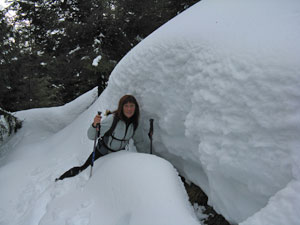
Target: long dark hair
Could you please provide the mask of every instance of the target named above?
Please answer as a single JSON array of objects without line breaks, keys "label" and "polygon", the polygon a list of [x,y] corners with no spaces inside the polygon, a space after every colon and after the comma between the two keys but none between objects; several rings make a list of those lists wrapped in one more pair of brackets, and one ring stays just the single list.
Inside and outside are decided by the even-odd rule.
[{"label": "long dark hair", "polygon": [[[130,95],[125,95],[119,100],[118,109],[113,112],[113,114],[119,118],[119,119],[125,121],[123,122],[128,122],[133,123],[135,130],[138,126],[138,124],[140,113],[139,106],[137,101],[134,96]],[[131,103],[135,104],[135,111],[133,116],[129,119],[125,116],[123,110],[123,106],[127,103]]]}]

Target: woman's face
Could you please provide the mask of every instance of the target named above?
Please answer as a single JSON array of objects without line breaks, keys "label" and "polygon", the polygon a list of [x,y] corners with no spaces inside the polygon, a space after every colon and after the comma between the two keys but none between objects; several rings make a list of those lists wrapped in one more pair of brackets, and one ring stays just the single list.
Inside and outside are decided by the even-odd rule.
[{"label": "woman's face", "polygon": [[130,118],[134,115],[135,111],[135,104],[130,102],[129,102],[123,105],[123,112],[125,116],[129,119]]}]

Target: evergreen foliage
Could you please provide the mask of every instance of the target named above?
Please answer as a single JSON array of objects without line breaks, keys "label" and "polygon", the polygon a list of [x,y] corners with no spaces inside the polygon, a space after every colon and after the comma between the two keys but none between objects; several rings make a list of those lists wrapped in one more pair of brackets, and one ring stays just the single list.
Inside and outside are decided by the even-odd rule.
[{"label": "evergreen foliage", "polygon": [[[70,101],[97,85],[99,94],[105,89],[110,74],[114,67],[127,52],[153,31],[179,13],[200,0],[87,0],[83,1],[75,0],[23,0],[13,2],[7,10],[0,11],[0,24],[1,30],[0,37],[1,51],[0,72],[1,76],[0,89],[0,107],[13,111],[37,107],[46,107],[60,105]],[[9,9],[15,11],[15,16],[11,17],[5,16]],[[93,61],[97,56],[101,56],[99,63],[93,65]]]}]

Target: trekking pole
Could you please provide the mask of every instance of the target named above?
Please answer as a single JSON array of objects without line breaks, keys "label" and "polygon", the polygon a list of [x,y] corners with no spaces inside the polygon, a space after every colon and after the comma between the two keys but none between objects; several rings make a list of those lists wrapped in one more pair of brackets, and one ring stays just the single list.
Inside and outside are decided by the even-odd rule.
[{"label": "trekking pole", "polygon": [[154,119],[150,119],[149,122],[150,120],[150,127],[148,135],[150,139],[150,154],[152,154],[152,143],[153,129],[153,123]]},{"label": "trekking pole", "polygon": [[[100,132],[100,123],[98,123],[96,127],[96,131],[94,140],[94,144],[92,156],[91,168],[90,173],[90,179],[92,175],[92,173],[93,167],[95,159],[95,155],[96,147],[97,140],[99,135],[98,135]],[[98,115],[101,115],[101,113],[102,112],[98,111]]]}]

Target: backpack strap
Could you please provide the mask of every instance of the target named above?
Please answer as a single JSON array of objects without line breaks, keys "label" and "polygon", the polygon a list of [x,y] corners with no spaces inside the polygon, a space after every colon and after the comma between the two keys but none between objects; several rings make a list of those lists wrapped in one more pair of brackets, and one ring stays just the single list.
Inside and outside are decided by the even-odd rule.
[{"label": "backpack strap", "polygon": [[[118,122],[119,122],[120,118],[115,115],[113,115],[113,121],[111,126],[109,130],[103,135],[102,139],[104,139],[104,137],[108,137],[110,136],[114,139],[120,141],[129,141],[127,140],[119,139],[115,137],[112,135],[116,127]],[[136,129],[134,128],[133,132],[132,137],[134,136],[135,132]]]},{"label": "backpack strap", "polygon": [[113,120],[112,124],[110,128],[103,136],[100,141],[102,145],[110,151],[112,152],[116,152],[116,150],[114,150],[108,147],[107,143],[108,141],[109,136],[112,136],[112,138],[114,138],[113,135],[112,134],[114,131],[116,127],[119,120],[120,120],[117,116],[113,115]]},{"label": "backpack strap", "polygon": [[117,116],[113,115],[113,120],[112,124],[110,128],[103,136],[103,137],[106,136],[111,136],[114,131],[119,120],[120,120]]}]

